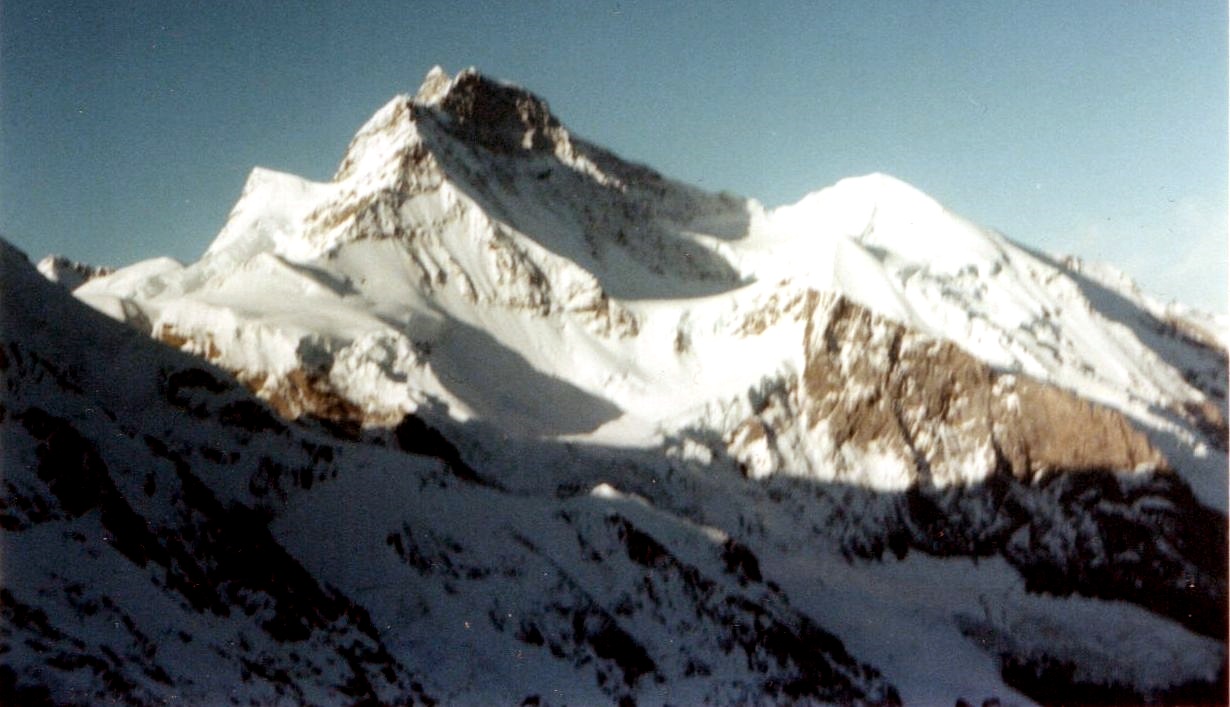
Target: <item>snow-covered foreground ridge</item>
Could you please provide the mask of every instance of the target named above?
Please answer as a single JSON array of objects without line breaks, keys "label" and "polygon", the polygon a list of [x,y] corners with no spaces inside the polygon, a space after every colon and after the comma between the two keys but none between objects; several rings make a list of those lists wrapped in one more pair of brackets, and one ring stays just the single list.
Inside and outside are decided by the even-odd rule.
[{"label": "snow-covered foreground ridge", "polygon": [[[2,627],[12,669],[0,672],[2,690],[47,689],[56,698],[214,701],[233,682],[238,700],[334,703],[355,700],[706,703],[864,700],[932,704],[997,697],[1006,702],[1204,700],[1224,693],[1226,598],[1226,352],[1213,319],[1147,298],[1112,270],[1041,256],[959,218],[916,189],[884,175],[848,179],[781,209],[676,183],[570,135],[538,97],[467,70],[452,78],[435,69],[416,96],[398,96],[362,126],[328,184],[256,169],[222,232],[197,263],[150,260],[110,273],[49,259],[39,269],[126,327],[89,312],[5,247],[0,312],[4,494],[0,517],[5,563]],[[255,555],[234,559],[245,536],[257,537]]]}]

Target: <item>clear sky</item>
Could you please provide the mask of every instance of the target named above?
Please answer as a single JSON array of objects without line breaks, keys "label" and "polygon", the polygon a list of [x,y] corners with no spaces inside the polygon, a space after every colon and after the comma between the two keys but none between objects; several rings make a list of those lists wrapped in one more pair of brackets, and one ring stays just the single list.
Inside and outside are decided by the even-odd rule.
[{"label": "clear sky", "polygon": [[118,265],[157,255],[195,260],[220,229],[252,166],[261,165],[320,180],[330,177],[352,133],[393,94],[414,90],[433,63],[454,72],[469,65],[542,94],[571,131],[685,181],[782,205],[846,176],[882,170],[914,184],[957,212],[1029,246],[1113,262],[1159,295],[1222,311],[1226,310],[1227,114],[1227,5],[1225,1],[951,1],[747,3],[634,1],[550,2],[237,2],[4,0],[0,5],[0,233],[37,259],[50,251],[93,263]]}]

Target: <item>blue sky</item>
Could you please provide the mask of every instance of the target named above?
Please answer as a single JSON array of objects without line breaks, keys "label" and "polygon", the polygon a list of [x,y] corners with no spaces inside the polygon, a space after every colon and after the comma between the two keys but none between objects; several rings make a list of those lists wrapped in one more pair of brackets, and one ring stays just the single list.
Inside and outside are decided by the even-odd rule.
[{"label": "blue sky", "polygon": [[94,263],[124,264],[163,253],[186,261],[199,257],[221,226],[251,167],[261,165],[321,180],[331,175],[350,136],[373,111],[398,92],[413,91],[433,63],[454,72],[469,65],[536,91],[574,132],[685,181],[782,205],[846,176],[882,171],[909,181],[963,215],[1033,247],[1115,263],[1157,294],[1221,311],[1226,310],[1227,112],[1227,6],[1225,2],[930,2],[675,3],[671,2],[403,2],[72,2],[8,0],[0,5],[0,233],[36,258],[52,251]]}]

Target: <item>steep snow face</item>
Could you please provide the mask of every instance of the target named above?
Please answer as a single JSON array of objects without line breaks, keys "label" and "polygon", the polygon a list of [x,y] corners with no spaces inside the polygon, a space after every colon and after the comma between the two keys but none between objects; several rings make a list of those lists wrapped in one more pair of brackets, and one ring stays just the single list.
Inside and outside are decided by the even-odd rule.
[{"label": "steep snow face", "polygon": [[[948,341],[1006,381],[1020,375],[1030,390],[1039,381],[1116,410],[1148,431],[1153,452],[1115,457],[1129,466],[1161,453],[1210,505],[1225,507],[1225,351],[1197,318],[1152,304],[1123,284],[1091,276],[1079,264],[1038,255],[960,218],[917,190],[885,174],[849,179],[771,212],[751,201],[682,186],[572,136],[536,95],[467,70],[454,77],[433,69],[416,96],[396,96],[357,132],[332,182],[320,184],[256,169],[224,229],[200,261],[181,268],[145,263],[87,283],[76,292],[84,301],[223,365],[287,415],[326,414],[366,426],[393,425],[407,413],[427,409],[454,421],[495,425],[511,435],[649,448],[699,428],[731,443],[752,470],[826,473],[843,466],[869,486],[897,489],[921,480],[971,484],[994,469],[993,435],[974,445],[959,428],[917,439],[921,457],[846,439],[838,428],[817,418],[788,455],[745,437],[768,388],[798,390],[810,364],[808,298],[834,296],[880,316],[874,326],[886,343],[903,326],[920,351]],[[846,402],[824,408],[829,416],[876,392],[882,382],[869,373],[840,391]],[[917,458],[943,457],[948,447],[968,452],[944,474],[920,473]],[[1010,384],[988,386],[1004,409],[1015,399]],[[769,430],[790,439],[791,413],[782,412]],[[915,367],[945,364],[927,353]]]},{"label": "steep snow face", "polygon": [[286,174],[260,168],[252,171],[237,203],[222,230],[206,252],[206,256],[228,256],[237,263],[262,252],[272,252],[292,260],[310,258],[314,252],[311,240],[305,237],[302,225],[319,205],[333,194],[334,190],[328,185],[317,184]]}]

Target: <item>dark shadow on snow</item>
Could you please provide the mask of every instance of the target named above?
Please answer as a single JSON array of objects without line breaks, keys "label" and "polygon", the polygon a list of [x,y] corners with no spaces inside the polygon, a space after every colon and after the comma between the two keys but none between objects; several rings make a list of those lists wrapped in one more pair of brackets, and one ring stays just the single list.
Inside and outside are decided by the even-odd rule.
[{"label": "dark shadow on snow", "polygon": [[584,391],[568,382],[538,371],[523,357],[484,331],[456,320],[450,320],[429,356],[430,364],[440,381],[482,419],[502,420],[513,432],[532,437],[547,437],[590,432],[619,416],[622,411],[616,406]]},{"label": "dark shadow on snow", "polygon": [[[895,493],[783,474],[759,480],[744,478],[737,462],[721,453],[721,439],[698,437],[715,456],[709,464],[681,460],[670,452],[678,439],[658,449],[636,450],[512,438],[481,421],[461,424],[438,418],[435,422],[449,439],[478,441],[484,478],[516,494],[553,494],[561,499],[584,495],[601,482],[647,499],[657,508],[727,531],[757,566],[755,551],[774,552],[763,544],[755,513],[739,514],[736,524],[712,517],[695,498],[712,493],[715,484],[764,514],[787,514],[800,525],[837,544],[849,562],[897,562],[915,551],[936,558],[1002,558],[1021,575],[1026,592],[1059,597],[1076,596],[1130,603],[1177,622],[1194,633],[1224,642],[1227,622],[1227,518],[1200,503],[1183,479],[1175,473],[1123,474],[1107,469],[1072,469],[1050,473],[1031,483],[1015,479],[1007,469],[995,469],[983,483],[947,488],[919,486]],[[1142,695],[1124,683],[1090,683],[1072,663],[1043,653],[994,653],[1006,683],[1044,704],[1067,704],[1078,696],[1081,704],[1118,704],[1128,702],[1220,704],[1227,686],[1225,669],[1214,682],[1192,682]],[[499,438],[499,450],[481,443]],[[533,468],[551,470],[535,476]]]}]

